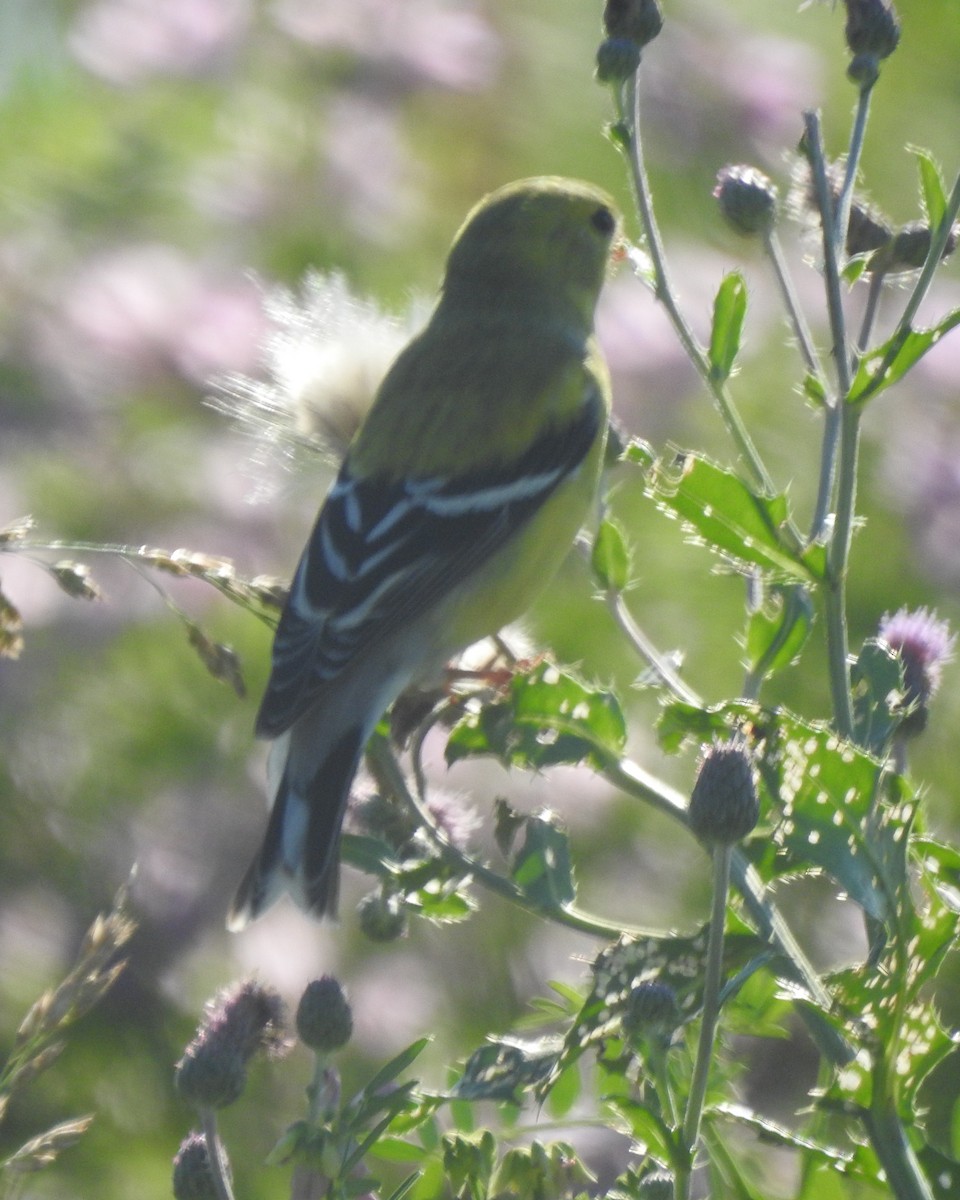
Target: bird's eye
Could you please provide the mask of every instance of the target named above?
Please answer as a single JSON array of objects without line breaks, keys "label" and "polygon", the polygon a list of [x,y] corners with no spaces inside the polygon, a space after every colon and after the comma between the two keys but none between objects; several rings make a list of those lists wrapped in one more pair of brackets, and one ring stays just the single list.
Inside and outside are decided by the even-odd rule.
[{"label": "bird's eye", "polygon": [[602,234],[607,235],[612,234],[616,226],[616,221],[610,209],[605,206],[601,206],[594,211],[590,219],[591,223],[596,230]]}]

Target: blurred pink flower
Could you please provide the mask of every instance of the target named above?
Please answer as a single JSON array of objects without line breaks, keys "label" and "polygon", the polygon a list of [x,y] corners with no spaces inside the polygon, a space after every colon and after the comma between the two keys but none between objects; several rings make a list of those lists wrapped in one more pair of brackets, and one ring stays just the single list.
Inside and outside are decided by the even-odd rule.
[{"label": "blurred pink flower", "polygon": [[408,216],[417,196],[412,167],[400,131],[399,117],[396,110],[358,96],[344,95],[329,105],[324,148],[326,159],[326,188],[341,221],[347,222],[371,242],[388,242],[395,225]]},{"label": "blurred pink flower", "polygon": [[795,144],[799,136],[801,109],[815,105],[820,97],[820,63],[815,53],[800,41],[752,33],[735,19],[721,16],[717,5],[699,14],[696,25],[671,25],[664,33],[659,54],[644,60],[643,99],[645,117],[661,141],[660,154],[673,154],[685,164],[703,159],[718,166],[735,152],[737,159],[760,159],[776,166],[785,145]]},{"label": "blurred pink flower", "polygon": [[820,70],[818,57],[811,48],[796,40],[771,36],[757,36],[736,38],[736,53],[718,53],[714,59],[713,77],[719,92],[728,97],[735,110],[738,124],[758,147],[778,148],[797,141],[801,111],[815,103],[820,91]]},{"label": "blurred pink flower", "polygon": [[278,25],[294,37],[329,50],[346,51],[373,64],[386,67],[415,84],[422,83],[464,91],[478,90],[492,83],[500,57],[499,40],[474,5],[462,3],[455,6],[435,0],[355,0],[341,4],[318,4],[313,0],[279,0],[274,9]]},{"label": "blurred pink flower", "polygon": [[173,370],[197,385],[224,371],[251,371],[257,365],[266,325],[260,294],[253,281],[238,272],[231,274],[202,266],[171,246],[150,243],[107,250],[87,260],[69,278],[50,281],[49,288],[54,299],[35,323],[35,354],[46,366],[54,368],[73,391],[94,398],[123,390],[143,376]]},{"label": "blurred pink flower", "polygon": [[201,279],[182,315],[181,325],[169,348],[172,359],[182,375],[201,386],[207,385],[214,376],[227,372],[253,371],[259,364],[268,323],[262,307],[262,295],[252,280],[241,275],[225,279]]},{"label": "blurred pink flower", "polygon": [[70,35],[70,45],[77,60],[90,71],[113,84],[130,85],[159,74],[193,74],[210,68],[224,53],[235,46],[246,31],[250,16],[250,0],[95,0],[80,9]]}]

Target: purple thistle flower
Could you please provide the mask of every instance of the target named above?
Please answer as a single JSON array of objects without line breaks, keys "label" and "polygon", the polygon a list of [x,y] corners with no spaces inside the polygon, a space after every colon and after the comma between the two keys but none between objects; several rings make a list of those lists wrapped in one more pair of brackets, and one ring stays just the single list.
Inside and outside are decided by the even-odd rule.
[{"label": "purple thistle flower", "polygon": [[920,733],[926,725],[928,704],[940,687],[943,666],[953,658],[956,637],[950,633],[949,624],[924,607],[911,611],[903,607],[893,614],[885,614],[880,622],[878,634],[879,641],[898,654],[903,665],[905,702],[911,709],[901,727],[901,732],[905,735]]}]

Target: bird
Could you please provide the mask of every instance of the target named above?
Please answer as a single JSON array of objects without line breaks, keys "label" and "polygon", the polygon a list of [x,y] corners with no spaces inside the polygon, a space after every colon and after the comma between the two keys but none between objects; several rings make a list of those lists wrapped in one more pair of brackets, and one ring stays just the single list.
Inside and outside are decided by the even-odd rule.
[{"label": "bird", "polygon": [[517,619],[552,579],[596,503],[610,413],[610,380],[594,331],[595,306],[622,238],[619,210],[603,190],[582,181],[543,175],[510,183],[484,197],[467,215],[450,248],[435,307],[426,324],[391,364],[321,508],[294,575],[275,633],[270,677],[256,719],[255,734],[273,742],[268,768],[272,799],[266,834],[229,910],[228,927],[239,931],[287,892],[301,909],[316,918],[337,916],[341,828],[363,749],[382,715],[404,690],[435,675],[462,650]]}]

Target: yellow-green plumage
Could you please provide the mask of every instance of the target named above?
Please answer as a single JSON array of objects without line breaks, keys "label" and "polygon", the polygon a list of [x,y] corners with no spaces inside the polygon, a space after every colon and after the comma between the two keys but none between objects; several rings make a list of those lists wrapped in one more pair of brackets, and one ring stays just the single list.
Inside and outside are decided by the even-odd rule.
[{"label": "yellow-green plumage", "polygon": [[276,738],[276,795],[264,846],[244,880],[230,919],[234,928],[258,914],[285,888],[315,916],[336,910],[339,831],[360,753],[379,716],[401,690],[455,653],[520,615],[553,576],[594,501],[603,454],[610,397],[608,374],[593,337],[593,314],[619,225],[610,198],[589,185],[553,178],[521,181],[488,196],[470,214],[453,243],[438,304],[427,326],[392,364],[320,515],[303,556],[275,639],[273,672],[258,716],[258,733]]}]

